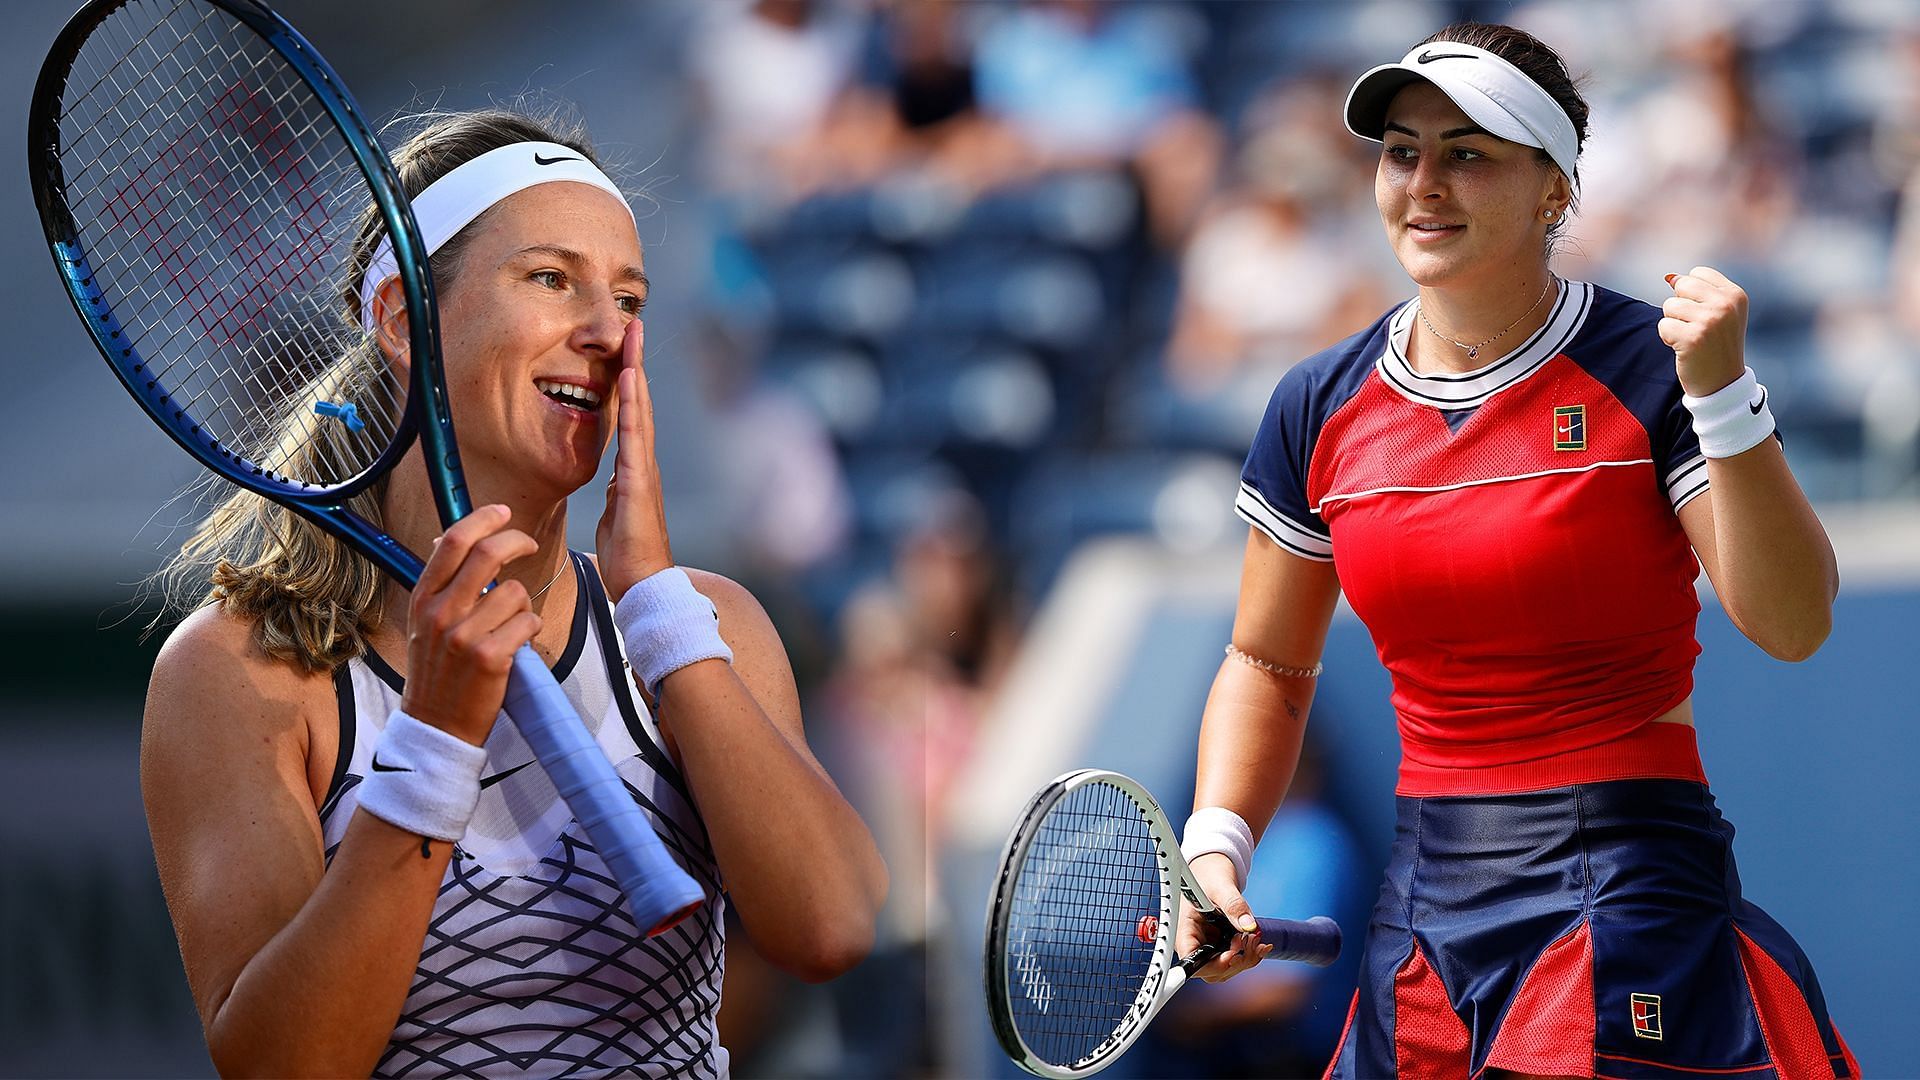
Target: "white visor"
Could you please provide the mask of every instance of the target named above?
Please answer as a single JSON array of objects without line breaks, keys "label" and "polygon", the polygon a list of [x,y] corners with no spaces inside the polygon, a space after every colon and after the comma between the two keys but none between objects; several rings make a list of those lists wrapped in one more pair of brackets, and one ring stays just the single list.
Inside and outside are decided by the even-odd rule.
[{"label": "white visor", "polygon": [[1572,121],[1554,98],[1510,62],[1484,49],[1452,42],[1437,42],[1414,47],[1399,63],[1375,67],[1361,76],[1350,90],[1345,109],[1346,126],[1356,135],[1376,142],[1383,139],[1387,109],[1396,94],[1411,82],[1426,81],[1437,87],[1479,126],[1499,138],[1544,150],[1576,188],[1575,171],[1579,141]]},{"label": "white visor", "polygon": [[[588,184],[610,193],[633,218],[623,193],[606,174],[571,147],[551,142],[520,142],[497,148],[459,165],[411,199],[411,205],[429,256],[493,205],[519,191],[544,183],[567,181]],[[382,284],[399,272],[390,239],[383,236],[364,274],[360,290],[361,323],[369,332],[375,329],[374,298]]]}]

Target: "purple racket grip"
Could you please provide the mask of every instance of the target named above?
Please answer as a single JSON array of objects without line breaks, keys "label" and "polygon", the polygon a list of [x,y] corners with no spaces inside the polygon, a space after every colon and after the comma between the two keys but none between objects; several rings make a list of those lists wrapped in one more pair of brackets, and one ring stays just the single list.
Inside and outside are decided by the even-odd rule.
[{"label": "purple racket grip", "polygon": [[1336,921],[1324,915],[1304,921],[1268,918],[1256,918],[1262,944],[1271,944],[1274,949],[1268,960],[1295,960],[1318,966],[1329,966],[1339,957],[1342,944],[1342,934]]},{"label": "purple racket grip", "polygon": [[667,929],[695,910],[705,898],[701,887],[669,855],[647,819],[544,662],[530,647],[522,647],[515,655],[503,705],[624,892],[637,925],[649,936]]}]

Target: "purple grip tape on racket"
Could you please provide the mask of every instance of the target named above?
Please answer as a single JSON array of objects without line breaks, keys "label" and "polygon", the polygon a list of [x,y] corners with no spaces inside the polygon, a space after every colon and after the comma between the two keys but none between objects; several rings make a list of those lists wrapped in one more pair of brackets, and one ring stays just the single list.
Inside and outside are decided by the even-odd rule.
[{"label": "purple grip tape on racket", "polygon": [[1294,960],[1318,966],[1331,965],[1341,952],[1342,938],[1340,928],[1334,920],[1325,916],[1317,916],[1306,921],[1266,918],[1257,918],[1261,943],[1274,946],[1268,960]]},{"label": "purple grip tape on racket", "polygon": [[695,910],[704,899],[702,888],[669,855],[644,814],[539,656],[529,647],[522,647],[515,654],[503,705],[608,866],[625,895],[639,927],[649,936],[667,929]]}]

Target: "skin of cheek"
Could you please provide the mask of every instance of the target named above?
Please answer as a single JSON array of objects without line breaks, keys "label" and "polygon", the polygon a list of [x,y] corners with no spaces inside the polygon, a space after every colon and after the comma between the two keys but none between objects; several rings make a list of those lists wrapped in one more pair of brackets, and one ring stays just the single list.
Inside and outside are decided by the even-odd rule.
[{"label": "skin of cheek", "polygon": [[[577,183],[538,184],[509,196],[476,220],[461,257],[460,270],[440,293],[445,375],[463,460],[475,492],[496,500],[525,496],[560,499],[592,480],[616,427],[621,332],[626,320],[613,312],[616,296],[637,288],[623,268],[639,269],[642,255],[625,208],[602,192]],[[536,377],[587,377],[603,388],[602,406],[589,417],[562,411],[534,386]]]},{"label": "skin of cheek", "polygon": [[544,308],[533,297],[484,271],[459,278],[442,305],[444,371],[464,465],[483,490],[494,490],[507,476],[541,475],[563,496],[591,480],[615,427],[617,401],[610,393],[599,412],[599,424],[567,426],[555,418],[532,383],[536,375],[586,368],[586,362],[565,360],[570,323],[555,317],[565,310],[557,301]]},{"label": "skin of cheek", "polygon": [[[1415,200],[1408,191],[1412,170],[1383,156],[1376,174],[1376,201],[1398,261],[1417,285],[1441,285],[1477,271],[1496,272],[1518,268],[1542,257],[1545,228],[1535,228],[1536,208],[1542,200],[1545,179],[1536,163],[1522,156],[1501,161],[1468,163],[1478,168],[1447,168],[1436,185],[1443,193],[1441,199]],[[1406,219],[1420,212],[1468,223],[1467,235],[1437,251],[1413,241]]]}]

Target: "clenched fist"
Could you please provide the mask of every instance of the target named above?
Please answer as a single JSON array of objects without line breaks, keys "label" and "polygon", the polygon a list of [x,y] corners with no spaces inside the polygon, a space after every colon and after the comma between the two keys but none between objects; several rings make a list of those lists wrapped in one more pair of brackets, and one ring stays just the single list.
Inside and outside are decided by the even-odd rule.
[{"label": "clenched fist", "polygon": [[1736,284],[1712,267],[1698,266],[1687,273],[1666,276],[1674,294],[1664,302],[1658,328],[1662,340],[1674,350],[1679,381],[1686,394],[1703,398],[1731,384],[1744,373],[1744,337],[1748,308],[1748,295]]}]

